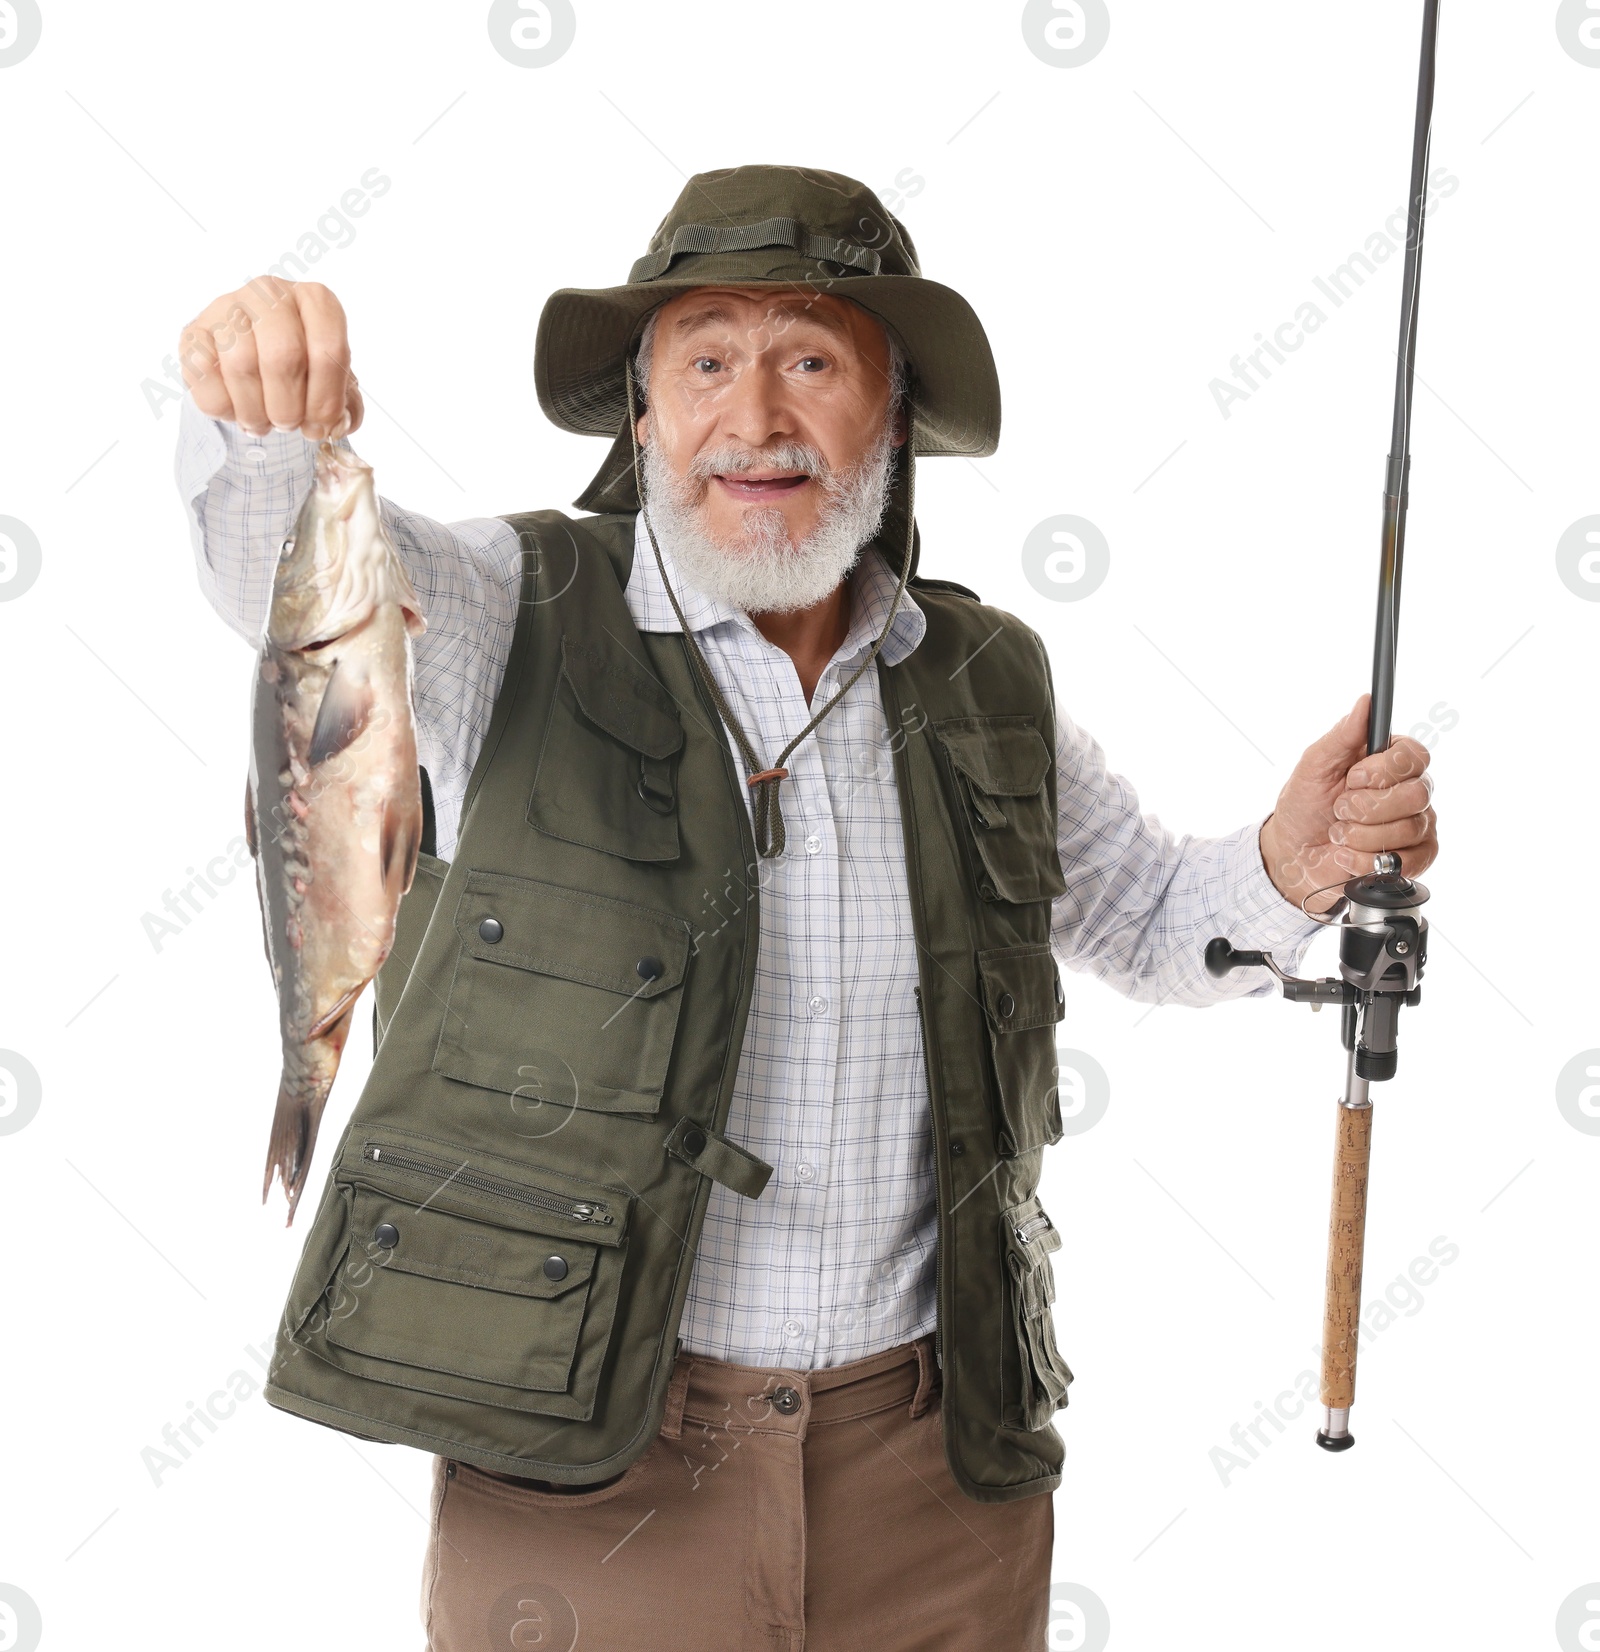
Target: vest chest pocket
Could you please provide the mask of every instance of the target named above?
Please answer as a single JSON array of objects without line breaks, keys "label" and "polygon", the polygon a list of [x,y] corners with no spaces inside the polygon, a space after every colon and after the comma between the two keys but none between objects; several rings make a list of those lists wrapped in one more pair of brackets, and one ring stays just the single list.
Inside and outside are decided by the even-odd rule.
[{"label": "vest chest pocket", "polygon": [[615,1312],[631,1196],[487,1154],[467,1153],[409,1132],[387,1131],[353,1139],[333,1178],[342,1195],[328,1210],[348,1234],[338,1275],[340,1303],[301,1328],[299,1338],[336,1367],[405,1389],[550,1415],[581,1418],[591,1416]]},{"label": "vest chest pocket", "polygon": [[1053,819],[1044,780],[1054,757],[1041,732],[1029,716],[951,719],[935,724],[935,732],[948,756],[978,862],[979,893],[984,899],[1020,902],[1054,898],[1065,892]]},{"label": "vest chest pocket", "polygon": [[1002,1212],[1000,1241],[1007,1273],[1014,1338],[1015,1378],[1004,1382],[1006,1424],[1032,1431],[1047,1427],[1054,1412],[1067,1404],[1067,1389],[1074,1377],[1056,1346],[1052,1308],[1056,1295],[1051,1255],[1061,1247],[1061,1238],[1036,1196]]},{"label": "vest chest pocket", "polygon": [[980,991],[989,1030],[999,1114],[996,1133],[998,1153],[1008,1158],[1056,1143],[1063,1133],[1059,1102],[1058,1063],[1054,1027],[1064,1016],[1064,998],[1055,961],[1047,942],[979,951],[977,958]]},{"label": "vest chest pocket", "polygon": [[670,694],[655,678],[631,664],[564,635],[562,642],[562,670],[549,718],[527,814],[528,823],[549,836],[637,861],[660,862],[679,858],[676,788],[677,759],[684,742],[683,728]]},{"label": "vest chest pocket", "polygon": [[653,1116],[660,1106],[674,1039],[689,955],[690,924],[647,907],[511,875],[471,871],[457,906],[455,924],[460,950],[433,1067],[447,1077],[507,1094],[543,1134],[557,1127],[566,1108]]}]

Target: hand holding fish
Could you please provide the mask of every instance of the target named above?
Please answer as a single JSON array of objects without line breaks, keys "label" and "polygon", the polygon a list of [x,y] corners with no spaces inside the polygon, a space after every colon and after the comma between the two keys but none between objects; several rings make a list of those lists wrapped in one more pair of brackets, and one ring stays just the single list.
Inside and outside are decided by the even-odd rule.
[{"label": "hand holding fish", "polygon": [[357,382],[351,371],[345,312],[335,295],[321,283],[289,281],[263,274],[236,291],[215,298],[181,331],[178,358],[196,406],[208,416],[234,423],[250,434],[298,430],[311,441],[347,435],[359,428],[365,411]]}]

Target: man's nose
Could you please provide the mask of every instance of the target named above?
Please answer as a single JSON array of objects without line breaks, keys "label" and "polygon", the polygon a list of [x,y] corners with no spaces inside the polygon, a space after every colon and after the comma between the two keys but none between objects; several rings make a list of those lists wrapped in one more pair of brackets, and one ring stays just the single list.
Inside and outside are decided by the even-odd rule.
[{"label": "man's nose", "polygon": [[737,375],[727,387],[719,419],[722,435],[740,442],[752,450],[759,450],[775,440],[792,437],[796,431],[793,410],[780,372],[768,356],[757,355]]}]

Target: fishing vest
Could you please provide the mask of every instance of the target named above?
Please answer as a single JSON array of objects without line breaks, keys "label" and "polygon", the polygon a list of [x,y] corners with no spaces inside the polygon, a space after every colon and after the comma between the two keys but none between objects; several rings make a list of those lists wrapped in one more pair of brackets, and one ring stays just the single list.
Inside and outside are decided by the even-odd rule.
[{"label": "fishing vest", "polygon": [[[649,1448],[661,1426],[686,1294],[712,1182],[758,1199],[771,1169],[724,1135],[757,967],[760,880],[742,774],[679,633],[640,633],[624,599],[634,548],[633,513],[573,518],[552,510],[507,518],[522,540],[516,631],[490,725],[468,783],[454,861],[423,855],[375,991],[378,1046],[369,1078],[338,1148],[290,1290],[265,1394],[273,1405],[359,1436],[411,1445],[497,1472],[579,1485],[618,1474]],[[1065,1007],[1049,939],[1051,900],[1065,890],[1057,853],[1053,699],[1047,655],[1034,631],[956,585],[913,578],[927,633],[905,660],[876,666],[903,822],[937,1185],[937,1350],[948,1466],[968,1497],[999,1502],[1055,1489],[1064,1451],[1051,1419],[1072,1379],[1054,1344],[1052,1254],[1061,1240],[1035,1194],[1044,1147],[1061,1137],[1054,1029]]]}]

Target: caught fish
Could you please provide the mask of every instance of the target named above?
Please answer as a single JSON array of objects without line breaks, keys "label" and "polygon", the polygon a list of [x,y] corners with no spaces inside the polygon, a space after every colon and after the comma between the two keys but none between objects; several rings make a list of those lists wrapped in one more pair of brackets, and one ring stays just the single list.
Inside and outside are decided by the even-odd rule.
[{"label": "caught fish", "polygon": [[277,563],[254,687],[251,765],[246,802],[246,833],[255,861],[267,954],[279,1000],[283,1066],[263,1185],[264,1203],[276,1174],[283,1184],[292,1224],[326,1101],[336,1075],[357,998],[390,952],[399,900],[412,884],[423,820],[413,711],[411,642],[426,626],[414,589],[380,518],[371,469],[351,452],[324,441],[317,447],[314,485]]}]

